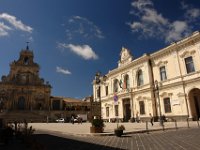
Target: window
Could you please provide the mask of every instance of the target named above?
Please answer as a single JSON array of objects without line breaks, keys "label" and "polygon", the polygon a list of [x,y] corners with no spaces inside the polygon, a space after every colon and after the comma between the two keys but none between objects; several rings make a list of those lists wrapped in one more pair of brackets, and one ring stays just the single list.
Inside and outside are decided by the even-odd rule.
[{"label": "window", "polygon": [[170,98],[164,98],[164,105],[165,113],[170,113],[171,111],[171,109]]},{"label": "window", "polygon": [[106,97],[108,94],[108,86],[105,87],[106,93]]},{"label": "window", "polygon": [[118,80],[116,78],[114,81],[114,87],[113,85],[114,89],[114,92],[118,92]]},{"label": "window", "polygon": [[124,77],[124,83],[123,88],[125,89],[129,88],[129,77],[130,76],[126,75]]},{"label": "window", "polygon": [[106,117],[109,117],[109,107],[106,107]]},{"label": "window", "polygon": [[119,115],[118,110],[118,105],[115,105],[115,116],[118,116]]},{"label": "window", "polygon": [[60,110],[60,100],[53,100],[52,105],[52,109],[55,110]]},{"label": "window", "polygon": [[138,86],[144,85],[143,84],[143,74],[142,70],[139,70],[137,74],[137,80]]},{"label": "window", "polygon": [[163,67],[160,67],[160,77],[161,81],[166,80],[167,79],[165,66],[161,66]]},{"label": "window", "polygon": [[142,114],[140,115],[145,114],[145,106],[144,101],[140,101],[139,104],[140,110],[140,114]]},{"label": "window", "polygon": [[187,73],[190,73],[195,71],[193,60],[193,59],[190,55],[190,57],[185,58],[185,62]]},{"label": "window", "polygon": [[101,91],[100,86],[97,90],[97,96],[99,99],[101,95]]}]

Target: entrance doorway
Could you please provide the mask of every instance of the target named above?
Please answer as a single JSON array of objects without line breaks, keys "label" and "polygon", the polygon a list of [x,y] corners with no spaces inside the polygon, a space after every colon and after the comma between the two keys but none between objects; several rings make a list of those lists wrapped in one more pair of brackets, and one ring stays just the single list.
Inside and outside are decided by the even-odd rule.
[{"label": "entrance doorway", "polygon": [[25,108],[25,98],[24,97],[20,97],[18,100],[18,109],[20,110],[24,110]]},{"label": "entrance doorway", "polygon": [[130,103],[130,99],[128,98],[126,99],[124,99],[123,102],[123,110],[124,118],[123,118],[125,122],[128,122],[131,118],[131,114]]},{"label": "entrance doorway", "polygon": [[193,120],[199,120],[200,116],[200,89],[194,88],[196,89],[192,89],[189,93],[189,98],[190,104],[191,114],[193,118]]}]

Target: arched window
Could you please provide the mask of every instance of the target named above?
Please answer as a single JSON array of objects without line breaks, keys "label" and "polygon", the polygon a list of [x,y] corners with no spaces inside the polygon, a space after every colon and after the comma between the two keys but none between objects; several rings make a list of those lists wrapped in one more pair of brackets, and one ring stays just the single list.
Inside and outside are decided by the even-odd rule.
[{"label": "arched window", "polygon": [[118,80],[116,79],[115,78],[113,86],[113,90],[114,92],[118,92]]},{"label": "arched window", "polygon": [[129,88],[129,76],[126,74],[124,77],[124,84],[123,88],[125,89]]},{"label": "arched window", "polygon": [[139,86],[143,85],[143,74],[142,70],[139,70],[137,74],[137,85]]}]

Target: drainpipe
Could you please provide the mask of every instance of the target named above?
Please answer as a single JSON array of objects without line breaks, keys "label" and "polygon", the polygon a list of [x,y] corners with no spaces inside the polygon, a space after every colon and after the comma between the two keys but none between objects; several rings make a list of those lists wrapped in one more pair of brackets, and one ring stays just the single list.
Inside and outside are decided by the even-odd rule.
[{"label": "drainpipe", "polygon": [[149,63],[150,69],[150,73],[152,78],[150,82],[151,82],[150,85],[151,85],[151,89],[152,91],[151,92],[153,96],[154,102],[154,104],[155,108],[154,106],[155,113],[155,117],[158,118],[157,104],[156,99],[155,93],[154,90],[154,86],[155,88],[154,83],[154,77],[153,70],[152,61],[150,58],[148,62]]},{"label": "drainpipe", "polygon": [[188,106],[189,108],[187,98],[185,90],[185,84],[183,80],[183,77],[181,69],[180,62],[177,50],[176,49],[176,54],[178,62],[180,74],[181,76],[182,85],[183,85],[184,96],[186,104],[187,112],[187,117],[189,117],[189,109]]}]

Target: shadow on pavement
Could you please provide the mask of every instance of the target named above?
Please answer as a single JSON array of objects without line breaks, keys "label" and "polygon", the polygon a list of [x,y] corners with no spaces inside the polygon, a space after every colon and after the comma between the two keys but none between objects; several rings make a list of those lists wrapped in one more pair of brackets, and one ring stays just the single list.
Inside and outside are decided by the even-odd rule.
[{"label": "shadow on pavement", "polygon": [[87,149],[85,150],[92,149],[99,150],[97,149],[106,150],[115,150],[120,148],[109,147],[101,145],[93,144],[94,143],[89,143],[81,141],[78,141],[70,139],[59,137],[51,135],[45,134],[36,134],[34,135],[33,135],[37,142],[38,142],[42,145],[44,150],[74,150],[79,149],[77,150],[82,150]]},{"label": "shadow on pavement", "polygon": [[59,137],[51,135],[45,134],[35,134],[33,135],[32,136],[32,141],[29,145],[29,143],[24,143],[21,141],[15,141],[11,142],[6,145],[0,145],[0,150],[78,150],[87,150],[91,149],[100,150],[119,150],[119,148],[113,147],[111,147],[89,143],[82,141],[74,140],[66,138]]}]

